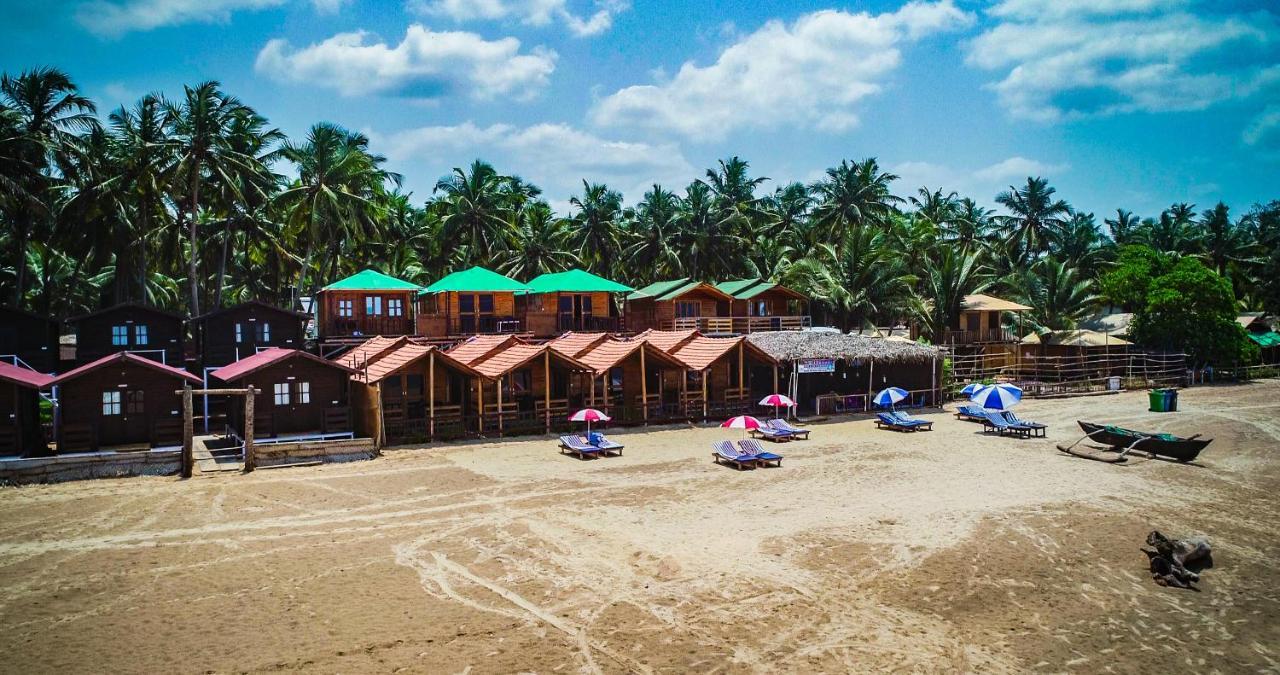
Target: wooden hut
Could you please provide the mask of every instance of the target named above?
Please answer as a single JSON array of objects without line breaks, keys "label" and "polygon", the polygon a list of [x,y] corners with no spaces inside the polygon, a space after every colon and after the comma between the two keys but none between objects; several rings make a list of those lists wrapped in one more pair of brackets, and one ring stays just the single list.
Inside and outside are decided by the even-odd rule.
[{"label": "wooden hut", "polygon": [[1025,361],[1040,358],[1053,358],[1076,357],[1112,352],[1125,353],[1132,344],[1128,341],[1108,334],[1090,330],[1077,329],[1069,330],[1048,331],[1042,334],[1030,333],[1020,341],[1021,358]]},{"label": "wooden hut", "polygon": [[[252,386],[262,393],[255,399],[254,420],[255,437],[325,438],[351,436],[353,429],[350,402],[350,376],[356,371],[343,365],[297,349],[272,348],[257,353],[211,372],[215,379],[237,388]],[[238,406],[231,406],[229,418],[233,430],[243,434],[243,410]]]},{"label": "wooden hut", "polygon": [[471,399],[478,431],[549,430],[560,414],[566,412],[580,397],[573,384],[578,375],[592,372],[590,367],[545,345],[533,345],[511,336],[477,336],[445,353],[478,372],[484,378],[472,380],[476,388]]},{"label": "wooden hut", "polygon": [[57,376],[51,383],[59,388],[59,416],[57,431],[59,453],[117,448],[140,449],[151,447],[180,445],[182,440],[183,411],[182,396],[176,392],[187,383],[200,387],[201,380],[188,372],[130,352],[118,352],[101,358]]},{"label": "wooden hut", "polygon": [[733,333],[731,306],[734,298],[711,284],[686,278],[672,281],[656,282],[628,294],[625,311],[628,329],[637,332],[648,330],[697,330],[707,333]]},{"label": "wooden hut", "polygon": [[48,453],[48,441],[43,430],[40,415],[40,390],[51,388],[53,377],[30,369],[0,361],[0,456],[40,456]]},{"label": "wooden hut", "polygon": [[484,378],[477,371],[447,355],[434,346],[415,343],[404,337],[392,341],[361,345],[355,358],[345,362],[353,363],[356,371],[351,377],[354,384],[352,396],[357,431],[374,439],[380,445],[401,443],[417,439],[434,440],[438,430],[445,436],[460,435],[464,429],[463,411],[468,408],[470,394],[478,380]]},{"label": "wooden hut", "polygon": [[93,362],[111,354],[128,352],[180,368],[184,361],[185,325],[181,315],[136,303],[123,303],[109,308],[69,319],[76,340],[76,362],[83,364]]},{"label": "wooden hut", "polygon": [[586,332],[617,332],[623,329],[619,300],[634,289],[576,268],[565,272],[543,274],[528,282],[530,292],[517,296],[517,304],[522,316],[525,330],[536,337],[551,337],[571,331]]},{"label": "wooden hut", "polygon": [[732,332],[742,334],[763,330],[793,330],[811,327],[812,323],[808,311],[808,297],[785,286],[758,278],[724,281],[717,284],[715,288],[733,297],[731,305]]},{"label": "wooden hut", "polygon": [[450,274],[429,286],[419,294],[419,315],[416,332],[423,336],[437,338],[470,336],[480,334],[508,334],[524,332],[525,328],[517,315],[515,294],[529,291],[527,285],[482,267],[478,266]]},{"label": "wooden hut", "polygon": [[364,336],[383,335],[396,336],[414,334],[414,303],[419,286],[370,269],[366,270],[321,288],[315,303],[317,332],[321,341],[347,341]]},{"label": "wooden hut", "polygon": [[259,301],[251,301],[206,313],[191,320],[193,335],[197,342],[202,366],[208,368],[224,366],[265,349],[276,347],[301,349],[305,340],[305,326],[309,315],[284,309]]},{"label": "wooden hut", "polygon": [[688,368],[683,362],[658,348],[655,344],[642,338],[623,339],[602,333],[568,333],[547,343],[550,348],[589,367],[590,371],[582,374],[587,380],[583,398],[575,408],[584,406],[601,409],[621,422],[639,422],[685,416],[677,389],[664,389],[664,384],[682,375]]},{"label": "wooden hut", "polygon": [[0,307],[0,361],[48,374],[58,371],[59,361],[59,342],[60,324],[53,319],[23,310],[9,307]]},{"label": "wooden hut", "polygon": [[940,405],[942,357],[938,348],[903,340],[828,332],[808,331],[761,331],[747,336],[746,340],[778,362],[775,391],[789,395],[803,412],[822,414],[870,410],[870,397],[886,387],[895,386],[907,390],[912,396],[904,405]]},{"label": "wooden hut", "polygon": [[650,331],[636,336],[650,342],[685,365],[686,371],[674,381],[666,383],[668,387],[678,387],[681,405],[688,415],[705,417],[738,414],[751,409],[752,393],[760,393],[758,399],[771,392],[773,368],[778,364],[774,358],[741,336],[731,337],[709,337],[694,331]]},{"label": "wooden hut", "polygon": [[962,345],[992,343],[1012,343],[1017,341],[1017,332],[1005,328],[1003,324],[1003,315],[1008,312],[1017,315],[1032,309],[1031,307],[993,296],[980,294],[973,294],[964,296],[961,307],[961,311],[944,336],[944,342]]},{"label": "wooden hut", "polygon": [[1280,333],[1276,332],[1274,325],[1268,316],[1260,312],[1253,312],[1239,315],[1237,321],[1246,330],[1246,335],[1258,345],[1260,349],[1261,363],[1269,365],[1280,365]]}]

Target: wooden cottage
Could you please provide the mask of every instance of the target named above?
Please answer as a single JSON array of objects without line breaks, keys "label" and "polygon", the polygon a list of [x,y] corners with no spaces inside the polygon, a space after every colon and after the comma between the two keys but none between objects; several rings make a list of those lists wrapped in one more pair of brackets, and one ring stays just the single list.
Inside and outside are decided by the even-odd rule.
[{"label": "wooden cottage", "polygon": [[1238,315],[1237,321],[1245,330],[1247,336],[1260,347],[1261,363],[1271,365],[1280,364],[1280,334],[1275,331],[1273,323],[1264,313],[1257,312]]},{"label": "wooden cottage", "polygon": [[378,338],[358,347],[354,358],[342,357],[354,366],[352,398],[357,431],[382,445],[434,439],[438,432],[447,437],[460,435],[464,432],[463,411],[469,409],[470,395],[482,375],[433,346],[416,343],[404,337],[388,341]]},{"label": "wooden cottage", "polygon": [[[251,386],[262,393],[255,397],[254,420],[254,436],[263,438],[282,437],[315,438],[351,436],[353,429],[350,402],[350,376],[356,371],[343,365],[297,349],[270,348],[211,372],[212,377],[236,389]],[[231,406],[229,413],[231,428],[238,433],[243,433],[243,410],[238,406]]]},{"label": "wooden cottage", "polygon": [[47,317],[11,307],[0,307],[0,361],[48,374],[56,372],[59,367],[59,322]]},{"label": "wooden cottage", "polygon": [[568,333],[547,343],[548,347],[589,367],[591,371],[583,374],[588,380],[583,397],[573,402],[572,408],[589,407],[601,409],[621,422],[636,422],[683,417],[683,408],[676,390],[664,390],[664,383],[677,378],[688,369],[686,364],[660,349],[650,341],[640,338],[623,339],[604,334]]},{"label": "wooden cottage", "polygon": [[472,397],[477,430],[497,432],[547,430],[582,397],[573,387],[578,375],[592,372],[590,367],[545,345],[533,345],[514,337],[478,336],[451,349],[447,354],[482,375],[483,379],[472,380],[476,387]]},{"label": "wooden cottage", "polygon": [[732,320],[730,333],[745,334],[762,330],[793,330],[811,327],[812,323],[808,311],[808,297],[785,286],[757,278],[719,282],[715,288],[733,297],[730,314]]},{"label": "wooden cottage", "polygon": [[224,366],[268,348],[276,347],[298,349],[304,348],[307,314],[283,309],[260,301],[251,301],[206,313],[191,320],[193,335],[197,342],[202,366],[208,368]]},{"label": "wooden cottage", "polygon": [[136,303],[126,303],[70,319],[76,342],[76,362],[83,364],[93,362],[105,356],[122,352],[131,353],[175,367],[181,367],[184,361],[185,325],[181,315]]},{"label": "wooden cottage", "polygon": [[991,343],[1016,343],[1018,332],[1004,328],[1002,316],[1006,313],[1012,313],[1020,317],[1021,313],[1031,310],[1031,307],[989,295],[973,294],[964,297],[959,315],[944,335],[944,343],[964,345]]},{"label": "wooden cottage", "polygon": [[371,270],[370,268],[322,288],[315,301],[317,334],[322,341],[347,341],[365,336],[383,335],[394,336],[414,334],[414,302],[420,286]]},{"label": "wooden cottage", "polygon": [[773,370],[776,360],[741,336],[733,337],[708,337],[696,331],[650,331],[636,336],[653,344],[685,365],[686,370],[683,375],[665,383],[670,390],[678,387],[680,403],[686,414],[692,416],[727,416],[753,410],[752,395],[757,394],[756,400],[772,392]]},{"label": "wooden cottage", "polygon": [[0,456],[36,456],[48,454],[48,440],[45,436],[40,416],[40,391],[52,387],[53,377],[30,369],[0,361]]},{"label": "wooden cottage", "polygon": [[182,397],[178,392],[186,383],[199,387],[202,381],[188,372],[130,352],[121,352],[105,356],[57,376],[51,383],[59,388],[59,419],[57,427],[58,453],[93,451],[108,448],[140,449],[181,445],[182,439],[183,414]]},{"label": "wooden cottage", "polygon": [[419,314],[416,334],[434,338],[458,337],[482,334],[508,334],[525,332],[525,328],[517,315],[515,294],[528,292],[528,286],[495,272],[477,266],[466,270],[450,274],[427,287],[419,296]]},{"label": "wooden cottage", "polygon": [[628,294],[625,312],[628,330],[639,332],[647,330],[697,330],[707,333],[734,333],[731,316],[733,297],[710,284],[685,278],[651,284]]},{"label": "wooden cottage", "polygon": [[530,291],[517,297],[517,303],[522,312],[524,329],[536,337],[552,337],[569,331],[588,332],[617,332],[623,329],[619,300],[634,289],[576,268],[565,272],[544,274],[534,278],[528,284]]}]

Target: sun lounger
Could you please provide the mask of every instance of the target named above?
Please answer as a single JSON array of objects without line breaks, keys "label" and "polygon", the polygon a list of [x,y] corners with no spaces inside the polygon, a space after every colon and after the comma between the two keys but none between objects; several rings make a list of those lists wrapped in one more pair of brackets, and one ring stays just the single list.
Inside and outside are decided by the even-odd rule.
[{"label": "sun lounger", "polygon": [[751,439],[738,440],[738,447],[742,452],[755,457],[760,465],[765,466],[773,465],[780,468],[783,456],[767,451],[760,445],[758,441]]},{"label": "sun lounger", "polygon": [[957,419],[979,422],[984,422],[986,418],[986,412],[983,408],[973,405],[963,405],[958,407],[957,411],[955,415]]},{"label": "sun lounger", "polygon": [[1041,423],[1020,419],[1016,414],[1011,411],[1005,411],[1003,414],[1004,419],[1011,424],[1024,426],[1030,429],[1032,436],[1044,437],[1046,435],[1047,425]]},{"label": "sun lounger", "polygon": [[601,456],[606,452],[604,448],[599,447],[589,444],[581,435],[569,435],[560,437],[561,444],[560,447],[562,453],[572,454],[584,459],[591,457],[597,457]]},{"label": "sun lounger", "polygon": [[610,440],[602,434],[593,432],[586,440],[587,443],[602,450],[605,454],[622,456],[624,445]]},{"label": "sun lounger", "polygon": [[888,413],[877,413],[876,427],[898,431],[909,431],[913,432],[918,430],[918,426],[910,424],[904,424],[896,418]]},{"label": "sun lounger", "polygon": [[1010,434],[1028,437],[1032,434],[1032,428],[1022,425],[1018,425],[1010,424],[1000,413],[988,411],[985,416],[984,425],[984,433],[995,431],[1000,435]]},{"label": "sun lounger", "polygon": [[718,441],[713,444],[713,461],[718,464],[725,464],[740,470],[747,469],[754,469],[757,465],[757,458],[753,455],[741,453],[730,441]]},{"label": "sun lounger", "polygon": [[775,442],[784,442],[792,440],[793,436],[790,432],[779,429],[768,424],[749,430],[753,438],[763,438]]},{"label": "sun lounger", "polygon": [[808,429],[799,428],[792,425],[787,421],[779,418],[771,420],[767,423],[770,427],[780,431],[786,432],[790,434],[792,438],[807,440],[810,432]]},{"label": "sun lounger", "polygon": [[931,431],[933,422],[931,421],[915,418],[910,416],[900,411],[888,413],[901,424],[917,427],[919,429]]}]

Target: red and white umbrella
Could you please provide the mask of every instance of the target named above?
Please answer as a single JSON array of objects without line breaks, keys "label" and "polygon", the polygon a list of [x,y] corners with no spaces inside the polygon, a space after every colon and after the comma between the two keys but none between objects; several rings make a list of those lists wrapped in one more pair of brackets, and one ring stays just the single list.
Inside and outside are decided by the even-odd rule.
[{"label": "red and white umbrella", "polygon": [[778,413],[777,408],[784,407],[790,408],[796,405],[794,401],[787,396],[780,394],[774,393],[761,400],[758,405],[765,406],[770,406],[774,407],[774,418],[778,417]]},{"label": "red and white umbrella", "polygon": [[569,417],[569,421],[582,422],[587,422],[587,432],[590,433],[590,428],[591,422],[607,421],[611,420],[610,416],[596,409],[588,408],[577,411]]},{"label": "red and white umbrella", "polygon": [[733,417],[727,420],[720,425],[723,428],[744,429],[744,439],[746,435],[746,430],[755,429],[760,429],[762,425],[758,419],[754,417],[745,415]]}]

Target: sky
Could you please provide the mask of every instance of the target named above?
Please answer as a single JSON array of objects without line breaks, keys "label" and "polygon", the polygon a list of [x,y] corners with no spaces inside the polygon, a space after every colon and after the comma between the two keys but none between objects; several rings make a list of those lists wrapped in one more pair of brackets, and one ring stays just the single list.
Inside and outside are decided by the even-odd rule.
[{"label": "sky", "polygon": [[791,181],[813,182],[841,161],[872,157],[896,176],[894,192],[905,197],[925,185],[992,205],[996,193],[1043,175],[1073,206],[1104,219],[1121,207],[1149,217],[1183,200],[1205,209],[1222,199],[1240,214],[1253,203],[1280,198],[1280,4],[1273,0],[942,0],[845,2],[704,0],[0,0],[0,70],[11,74],[41,65],[61,68],[107,113],[152,91],[180,97],[183,86],[214,79],[293,138],[303,139],[312,124],[326,120],[366,134],[420,204],[441,177],[480,158],[542,187],[547,200],[563,213],[585,180],[608,183],[634,205],[654,183],[678,191],[726,157],[742,156],[770,190]]}]

